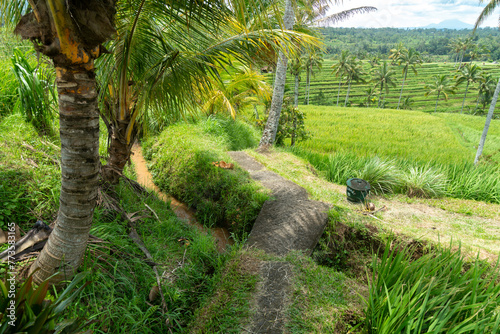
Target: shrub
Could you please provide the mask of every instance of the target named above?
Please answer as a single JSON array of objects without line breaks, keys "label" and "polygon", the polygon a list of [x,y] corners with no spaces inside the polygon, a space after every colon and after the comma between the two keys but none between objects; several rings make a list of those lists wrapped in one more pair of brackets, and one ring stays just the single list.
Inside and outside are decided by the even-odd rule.
[{"label": "shrub", "polygon": [[403,189],[409,197],[422,197],[426,198],[442,196],[446,194],[447,182],[447,177],[436,170],[428,166],[422,167],[415,166],[410,168],[409,171],[403,174]]},{"label": "shrub", "polygon": [[248,173],[236,166],[232,169],[224,169],[216,167],[211,163],[223,160],[228,163],[231,159],[225,151],[229,148],[225,141],[213,135],[207,136],[200,125],[178,124],[167,128],[159,137],[150,139],[145,145],[146,158],[151,160],[151,171],[155,182],[161,189],[194,208],[199,221],[208,226],[216,225],[226,227],[238,237],[243,239],[250,230],[267,196],[263,189],[250,179]]},{"label": "shrub", "polygon": [[378,195],[386,193],[393,193],[398,191],[402,182],[401,178],[402,178],[400,170],[397,168],[394,160],[384,161],[377,157],[370,159],[358,173],[357,177],[365,180],[370,183],[372,192]]},{"label": "shrub", "polygon": [[[32,283],[32,276],[30,275],[26,281],[20,285],[16,282],[15,297],[11,298],[10,288],[9,290],[0,279],[0,318],[2,325],[0,328],[0,332],[5,334],[22,332],[25,333],[38,333],[42,334],[47,333],[75,333],[82,329],[84,322],[80,319],[68,320],[56,323],[61,314],[66,308],[86,286],[86,283],[76,290],[72,292],[76,285],[85,278],[86,273],[80,273],[74,277],[73,281],[53,300],[47,298],[48,296],[49,280],[45,281],[36,288]],[[11,310],[11,300],[15,303],[13,308],[15,313],[15,320],[10,318]]]},{"label": "shrub", "polygon": [[390,251],[390,242],[388,242],[381,260],[374,256],[372,263],[373,273],[371,278],[369,296],[366,309],[365,332],[371,333],[495,333],[499,330],[500,318],[498,307],[500,300],[500,285],[496,284],[498,280],[498,267],[492,268],[478,259],[470,265],[466,264],[460,251],[455,252],[450,249],[440,249],[435,252],[427,254],[412,262],[410,250]]}]

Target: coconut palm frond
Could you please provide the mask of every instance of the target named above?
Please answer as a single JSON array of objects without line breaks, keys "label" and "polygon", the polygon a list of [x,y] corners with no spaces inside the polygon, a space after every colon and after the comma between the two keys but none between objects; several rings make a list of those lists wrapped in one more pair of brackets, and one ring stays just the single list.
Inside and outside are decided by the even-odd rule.
[{"label": "coconut palm frond", "polygon": [[369,6],[364,6],[362,7],[354,8],[337,13],[324,17],[316,19],[313,23],[321,26],[325,26],[329,24],[333,24],[344,21],[352,17],[353,15],[373,12],[377,10],[377,8]]},{"label": "coconut palm frond", "polygon": [[26,0],[0,0],[0,24],[5,24],[9,26],[17,24],[20,20],[22,16],[28,12],[30,8],[29,2]]},{"label": "coconut palm frond", "polygon": [[[482,24],[487,17],[489,17],[500,4],[500,0],[490,0],[486,6],[484,7],[477,20],[474,27],[474,31]],[[483,0],[479,1],[482,3],[485,1]],[[499,20],[499,25],[500,23],[500,18]]]}]

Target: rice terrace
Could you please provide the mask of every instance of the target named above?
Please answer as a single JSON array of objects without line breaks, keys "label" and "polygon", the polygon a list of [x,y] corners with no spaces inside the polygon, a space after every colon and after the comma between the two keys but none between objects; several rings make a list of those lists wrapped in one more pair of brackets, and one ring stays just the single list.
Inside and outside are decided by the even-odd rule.
[{"label": "rice terrace", "polygon": [[0,333],[334,333],[392,334],[397,333],[500,333],[500,102],[500,39],[498,1],[397,2],[358,0],[347,1],[237,0],[225,1],[97,0],[0,0]]}]

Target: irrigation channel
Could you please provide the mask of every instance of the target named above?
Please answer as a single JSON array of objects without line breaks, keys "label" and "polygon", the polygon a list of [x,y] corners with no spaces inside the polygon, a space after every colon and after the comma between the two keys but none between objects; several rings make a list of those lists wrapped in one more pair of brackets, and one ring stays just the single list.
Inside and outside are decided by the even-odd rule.
[{"label": "irrigation channel", "polygon": [[147,165],[142,153],[142,149],[140,145],[136,143],[132,149],[131,159],[133,163],[137,177],[137,182],[148,190],[153,191],[157,194],[159,198],[165,202],[170,204],[177,217],[188,224],[206,233],[211,233],[217,241],[217,248],[219,252],[224,252],[228,245],[234,244],[227,229],[218,227],[208,228],[200,224],[195,217],[195,211],[173,197],[164,193],[154,184],[152,176],[147,167]]}]

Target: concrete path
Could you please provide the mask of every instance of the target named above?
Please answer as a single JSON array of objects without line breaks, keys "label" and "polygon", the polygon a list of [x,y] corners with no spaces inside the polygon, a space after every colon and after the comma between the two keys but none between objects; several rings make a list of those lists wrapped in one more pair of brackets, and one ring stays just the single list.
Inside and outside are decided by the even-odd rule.
[{"label": "concrete path", "polygon": [[[249,247],[255,247],[263,250],[267,253],[280,256],[286,255],[290,251],[298,250],[311,253],[323,232],[328,220],[327,211],[330,207],[325,203],[309,200],[305,189],[273,172],[266,170],[264,166],[244,152],[228,152],[233,160],[242,168],[248,171],[253,179],[260,182],[272,192],[272,198],[265,202],[249,236],[247,243]],[[292,267],[288,262],[270,261],[263,261],[260,270],[260,280],[256,297],[257,310],[252,324],[251,333],[284,333],[285,314],[292,273]]]}]

